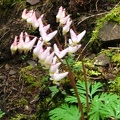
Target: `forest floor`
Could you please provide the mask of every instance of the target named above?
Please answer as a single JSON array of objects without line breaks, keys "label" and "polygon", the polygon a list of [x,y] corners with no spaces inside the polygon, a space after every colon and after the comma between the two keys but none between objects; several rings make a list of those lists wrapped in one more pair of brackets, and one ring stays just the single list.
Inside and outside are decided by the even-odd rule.
[{"label": "forest floor", "polygon": [[[4,117],[0,120],[11,120],[11,118],[16,116],[22,114],[26,115],[28,119],[31,118],[31,115],[37,112],[37,108],[39,103],[38,99],[36,99],[36,96],[40,94],[40,89],[38,84],[37,89],[34,85],[31,87],[29,82],[26,82],[21,73],[21,70],[32,64],[34,66],[35,64],[32,58],[26,58],[26,56],[22,55],[22,56],[18,54],[14,56],[11,55],[9,48],[13,40],[14,36],[19,34],[23,30],[27,30],[28,28],[29,27],[26,28],[25,22],[21,21],[21,13],[23,9],[17,4],[18,9],[17,10],[15,6],[13,14],[16,13],[14,17],[13,16],[13,15],[8,16],[4,16],[0,21],[0,32],[4,32],[0,34],[0,63],[0,106],[1,110],[5,112],[5,113]],[[56,12],[59,7],[63,4],[63,5],[72,15],[75,25],[77,29],[82,31],[84,29],[88,30],[88,35],[94,29],[95,25],[95,21],[99,16],[102,13],[108,12],[115,7],[117,2],[116,3],[108,2],[104,2],[104,0],[91,0],[87,3],[81,3],[77,4],[71,0],[71,2],[67,3],[58,3],[58,4],[54,2],[49,4],[39,5],[37,6],[42,7],[40,6],[45,7],[44,9],[48,7],[48,13],[51,14],[45,17],[52,19],[51,17],[52,13],[54,17],[55,15],[54,10]],[[33,68],[31,74],[34,76],[41,74],[45,77],[45,73],[43,71],[39,71]],[[49,94],[49,91],[42,91],[45,92],[41,94],[45,95],[43,94]],[[2,43],[4,39],[4,44],[2,44]],[[47,84],[52,84],[48,82]],[[39,78],[34,77],[37,79]],[[50,20],[47,21],[50,22]],[[6,39],[7,43],[5,41]],[[17,12],[14,11],[16,10]],[[47,10],[42,10],[45,11]],[[9,42],[8,40],[9,37]]]}]

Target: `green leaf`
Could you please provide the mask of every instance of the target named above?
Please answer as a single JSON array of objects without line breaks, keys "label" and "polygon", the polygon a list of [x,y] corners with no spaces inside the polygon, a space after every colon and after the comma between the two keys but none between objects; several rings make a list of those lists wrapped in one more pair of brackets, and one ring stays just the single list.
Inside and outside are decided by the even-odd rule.
[{"label": "green leaf", "polygon": [[50,89],[52,93],[51,97],[52,97],[57,93],[60,91],[58,90],[57,86],[52,86],[48,88]]},{"label": "green leaf", "polygon": [[77,107],[73,105],[70,105],[70,106],[67,104],[63,104],[58,108],[56,108],[52,110],[49,112],[50,120],[79,120],[81,115]]}]

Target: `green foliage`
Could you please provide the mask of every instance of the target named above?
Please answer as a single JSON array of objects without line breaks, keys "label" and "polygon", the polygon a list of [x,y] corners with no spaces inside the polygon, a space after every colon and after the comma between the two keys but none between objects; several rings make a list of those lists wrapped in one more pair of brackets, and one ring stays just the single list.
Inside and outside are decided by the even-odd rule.
[{"label": "green foliage", "polygon": [[26,119],[27,118],[26,115],[21,114],[17,114],[16,116],[11,118],[11,120],[17,120]]},{"label": "green foliage", "polygon": [[112,61],[114,62],[118,62],[120,65],[120,53],[116,53],[118,54],[114,54],[112,57]]},{"label": "green foliage", "polygon": [[[104,120],[110,118],[118,120],[120,117],[120,97],[115,94],[111,93],[104,93],[102,90],[102,84],[98,82],[99,83],[95,82],[94,84],[91,84],[89,81],[88,84],[88,93],[90,109],[88,114],[89,120]],[[78,113],[77,106],[75,107],[76,102],[77,104],[77,99],[73,89],[71,89],[72,95],[68,95],[65,99],[66,104],[64,104],[61,106],[50,111],[49,114],[51,120],[65,120],[67,119],[72,120],[76,119],[75,120],[79,119],[80,115]],[[85,113],[87,112],[86,109],[86,94],[85,83],[80,81],[77,82],[77,87],[80,98],[84,108],[83,108]],[[76,115],[78,115],[78,118],[76,118]],[[72,118],[68,118],[71,117],[72,115]],[[70,112],[71,111],[73,112]],[[65,113],[67,114],[64,114]]]},{"label": "green foliage", "polygon": [[[98,82],[99,83],[95,82],[94,84],[90,84],[88,81],[87,85],[88,83],[88,88],[89,102],[92,101],[92,100],[94,96],[95,95],[99,92],[102,91],[101,86],[102,88],[102,84]],[[78,81],[77,84],[77,88],[79,95],[80,98],[82,103],[85,104],[86,104],[86,91],[84,82],[80,81]],[[66,102],[71,103],[77,103],[77,98],[76,97],[73,89],[71,89],[71,91],[73,95],[71,96],[67,96],[65,99]]]},{"label": "green foliage", "polygon": [[52,110],[49,112],[50,120],[79,120],[80,116],[81,116],[77,107],[73,105],[64,104],[63,103],[60,107],[56,108],[53,110]]},{"label": "green foliage", "polygon": [[114,93],[115,93],[120,96],[120,74],[119,72],[117,76],[110,84],[110,91]]},{"label": "green foliage", "polygon": [[2,118],[5,114],[0,108],[0,118]]},{"label": "green foliage", "polygon": [[50,89],[52,93],[51,97],[53,98],[53,96],[56,96],[54,95],[60,91],[58,90],[57,86],[52,86],[48,88]]}]

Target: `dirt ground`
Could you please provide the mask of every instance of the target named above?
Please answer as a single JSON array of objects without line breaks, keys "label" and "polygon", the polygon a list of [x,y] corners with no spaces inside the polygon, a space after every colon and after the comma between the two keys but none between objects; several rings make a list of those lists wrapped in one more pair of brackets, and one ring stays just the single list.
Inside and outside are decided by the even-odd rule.
[{"label": "dirt ground", "polygon": [[[37,112],[38,99],[37,101],[34,97],[40,93],[39,88],[34,88],[36,87],[29,88],[29,84],[25,82],[25,80],[21,77],[20,72],[21,68],[28,66],[30,64],[26,61],[33,59],[31,58],[24,59],[18,54],[12,56],[9,48],[13,40],[15,35],[19,35],[21,31],[27,31],[29,27],[27,26],[25,22],[21,20],[21,13],[24,8],[21,4],[16,4],[16,6],[11,7],[8,13],[1,18],[0,19],[0,106],[1,110],[5,112],[5,115],[2,120],[11,120],[9,119],[17,114],[24,114],[28,116],[28,118],[31,118],[31,115]],[[88,29],[88,33],[86,34],[89,34],[91,30],[93,30],[95,25],[95,21],[97,17],[97,14],[100,14],[101,12],[105,12],[110,10],[115,6],[117,2],[116,3],[106,2],[99,0],[91,0],[88,2],[83,2],[80,0],[78,0],[78,3],[73,0],[68,1],[56,2],[53,0],[53,2],[47,3],[41,2],[44,3],[44,4],[33,6],[34,8],[38,7],[38,9],[41,9],[41,12],[46,12],[46,18],[51,18],[46,22],[50,23],[52,21],[53,28],[55,27],[54,24],[54,20],[55,19],[50,16],[55,16],[57,10],[62,4],[72,15],[72,17],[78,30]],[[92,16],[90,15],[96,15],[96,17],[91,17],[87,19],[84,19],[88,16]],[[33,34],[37,34],[36,32],[32,33]],[[27,7],[30,8],[29,4]],[[43,72],[40,74],[44,74]],[[31,31],[28,32],[31,33]],[[45,9],[48,8],[47,10]]]}]

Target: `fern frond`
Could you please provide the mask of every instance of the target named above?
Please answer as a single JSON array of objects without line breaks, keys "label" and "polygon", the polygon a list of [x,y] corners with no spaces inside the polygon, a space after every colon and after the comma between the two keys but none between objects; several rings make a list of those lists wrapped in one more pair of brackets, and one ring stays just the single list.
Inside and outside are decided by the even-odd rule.
[{"label": "fern frond", "polygon": [[70,106],[67,104],[63,104],[58,108],[56,108],[52,110],[49,112],[50,120],[79,120],[81,115],[77,107],[73,105],[70,105]]}]

